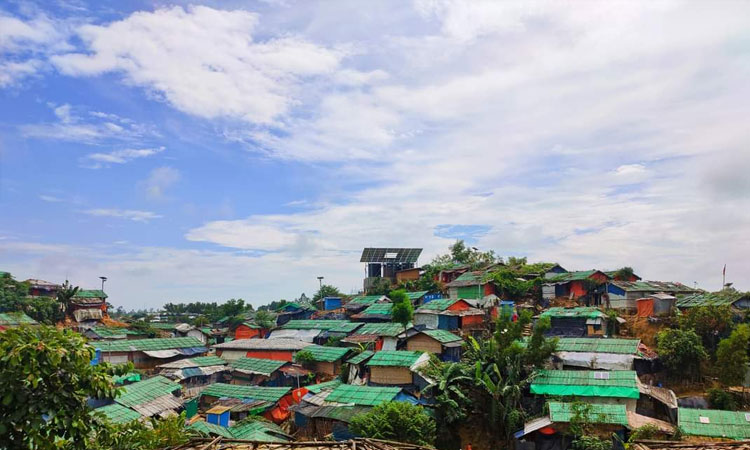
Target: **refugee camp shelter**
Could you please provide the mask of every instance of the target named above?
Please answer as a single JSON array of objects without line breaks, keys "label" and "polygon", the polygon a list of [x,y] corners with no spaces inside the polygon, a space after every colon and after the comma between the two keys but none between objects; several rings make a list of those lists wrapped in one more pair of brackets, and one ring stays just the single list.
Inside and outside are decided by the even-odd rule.
[{"label": "refugee camp shelter", "polygon": [[721,410],[678,408],[678,425],[685,435],[706,437],[713,438],[721,438],[741,440],[745,440],[750,439],[750,411],[731,411]]},{"label": "refugee camp shelter", "polygon": [[429,354],[415,351],[381,351],[375,353],[366,364],[370,371],[370,384],[379,385],[416,385],[420,382],[415,379],[415,372],[422,366],[426,365],[429,360]]},{"label": "refugee camp shelter", "polygon": [[341,347],[334,347],[315,345],[304,348],[304,351],[309,352],[312,356],[313,362],[310,367],[315,373],[326,375],[338,375],[341,370],[341,366],[345,356],[351,352],[351,348]]},{"label": "refugee camp shelter", "polygon": [[480,299],[487,295],[496,294],[495,286],[492,282],[484,280],[485,271],[469,271],[462,274],[452,281],[444,285],[448,290],[449,297],[454,300],[461,299]]},{"label": "refugee camp shelter", "polygon": [[628,370],[600,371],[551,370],[541,370],[530,386],[531,394],[563,397],[567,396],[584,397],[587,402],[593,403],[624,404],[629,411],[635,411],[640,394],[636,372]]},{"label": "refugee camp shelter", "polygon": [[116,403],[97,408],[91,414],[102,414],[111,422],[115,424],[121,424],[130,422],[134,420],[138,420],[143,417],[140,413],[130,408],[121,405]]},{"label": "refugee camp shelter", "polygon": [[589,297],[590,304],[595,305],[601,304],[602,295],[606,292],[606,285],[611,278],[605,273],[598,270],[589,270],[585,271],[563,272],[556,276],[550,278],[543,284],[543,298],[549,300],[559,297],[575,298]]},{"label": "refugee camp shelter", "polygon": [[390,322],[393,305],[392,303],[376,303],[369,306],[359,313],[351,316],[352,320],[360,322],[366,322],[370,323],[375,322]]},{"label": "refugee camp shelter", "polygon": [[198,390],[204,386],[217,382],[223,381],[223,376],[229,373],[228,362],[216,356],[201,356],[197,357],[178,360],[156,366],[161,370],[160,375],[179,382],[183,389],[186,396],[196,395]]},{"label": "refugee camp shelter", "polygon": [[[310,320],[293,320],[284,325],[281,330],[275,330],[270,337],[287,337],[302,340],[319,344],[325,344],[329,339],[343,338],[349,335],[363,324],[346,320],[330,319],[312,319]],[[305,333],[289,333],[290,330],[296,330]]]},{"label": "refugee camp shelter", "polygon": [[745,311],[750,310],[750,294],[728,289],[722,291],[711,293],[697,293],[679,297],[675,305],[681,310],[699,306],[728,306],[739,311]]},{"label": "refugee camp shelter", "polygon": [[[252,441],[254,445],[263,444],[278,444],[292,441],[294,439],[287,434],[277,425],[273,423],[261,421],[255,421],[238,424],[227,427],[203,421],[199,421],[189,425],[188,428],[210,437],[219,436],[230,440],[234,439],[246,441]],[[202,449],[211,444],[208,442],[203,442]]]},{"label": "refugee camp shelter", "polygon": [[345,384],[341,384],[330,392],[326,398],[326,402],[332,402],[347,405],[370,406],[376,406],[382,403],[395,400],[401,391],[401,387],[389,386],[384,387],[372,386],[358,386]]},{"label": "refugee camp shelter", "polygon": [[[569,425],[575,413],[573,403],[559,402],[549,402],[547,406],[549,411],[547,415],[530,420],[525,423],[523,428],[513,435],[522,445],[516,448],[532,448],[527,445],[532,443],[534,449],[547,450],[565,450],[572,439],[569,436]],[[629,423],[626,409],[624,405],[597,404],[591,404],[588,408],[590,422],[599,435],[610,435],[614,432],[624,439],[624,432]]]},{"label": "refugee camp shelter", "polygon": [[79,290],[74,296],[71,301],[72,314],[77,322],[98,321],[107,315],[107,309],[106,300],[109,296],[101,290]]},{"label": "refugee camp shelter", "polygon": [[252,322],[246,321],[237,326],[234,331],[234,339],[237,340],[242,339],[261,338],[268,332],[258,325]]},{"label": "refugee camp shelter", "polygon": [[236,340],[219,344],[213,346],[218,356],[230,361],[238,359],[242,357],[249,357],[278,360],[292,362],[295,353],[313,344],[293,339],[257,339],[253,338]]},{"label": "refugee camp shelter", "polygon": [[0,331],[2,331],[9,328],[13,328],[21,326],[35,326],[39,324],[37,322],[22,312],[7,312],[5,313],[0,313]]},{"label": "refugee camp shelter", "polygon": [[546,334],[550,336],[571,337],[590,337],[605,336],[607,329],[607,315],[598,309],[593,307],[575,307],[571,308],[561,307],[552,307],[542,313],[539,317],[549,317],[551,321],[551,328]]},{"label": "refugee camp shelter", "polygon": [[387,323],[366,323],[357,329],[349,336],[341,340],[342,343],[356,346],[360,344],[370,346],[372,350],[396,350],[398,341],[398,337],[404,330],[403,325],[396,323],[389,322]]},{"label": "refugee camp shelter", "polygon": [[277,326],[282,326],[291,320],[308,319],[312,316],[315,310],[307,305],[303,305],[295,302],[288,302],[278,308],[276,312],[277,313],[276,322]]},{"label": "refugee camp shelter", "polygon": [[355,314],[360,312],[370,306],[376,303],[390,303],[391,301],[387,296],[383,295],[368,295],[364,296],[359,296],[355,297],[348,302],[344,306],[348,313]]},{"label": "refugee camp shelter", "polygon": [[144,338],[145,333],[135,330],[131,330],[126,328],[116,327],[94,327],[86,330],[82,334],[89,339],[94,340],[111,340],[140,339]]},{"label": "refugee camp shelter", "polygon": [[415,311],[414,318],[414,324],[418,326],[421,325],[431,329],[472,331],[483,327],[485,318],[485,312],[475,307],[465,299],[456,299],[449,298],[445,299],[438,299],[430,301]]},{"label": "refugee camp shelter", "polygon": [[231,373],[231,384],[246,385],[284,386],[288,385],[284,381],[285,376],[280,369],[291,364],[286,361],[261,358],[243,357],[235,360],[230,363]]},{"label": "refugee camp shelter", "polygon": [[642,281],[611,281],[607,287],[607,292],[609,299],[610,308],[635,310],[637,307],[637,300],[641,298],[647,298],[654,294],[662,293],[672,295],[687,295],[702,291],[676,282]]},{"label": "refugee camp shelter", "polygon": [[638,348],[641,341],[637,339],[591,338],[564,338],[559,338],[553,360],[554,366],[559,369],[574,368],[582,368],[594,370],[633,370],[635,361],[639,356]]},{"label": "refugee camp shelter", "polygon": [[369,378],[369,371],[365,363],[373,356],[375,352],[369,350],[365,350],[345,361],[349,366],[349,371],[348,382],[351,384],[365,384],[367,379]]},{"label": "refugee camp shelter", "polygon": [[136,369],[153,369],[158,365],[177,360],[205,354],[208,350],[201,342],[192,337],[179,337],[177,338],[164,338],[148,339],[101,341],[95,341],[88,344],[101,351],[101,361],[116,364],[132,362]]},{"label": "refugee camp shelter", "polygon": [[164,416],[175,414],[182,406],[182,400],[180,396],[181,385],[162,376],[156,376],[151,378],[124,386],[122,392],[114,400],[114,402],[124,407],[131,409],[145,417]]},{"label": "refugee camp shelter", "polygon": [[246,386],[222,383],[216,383],[206,387],[200,394],[200,401],[202,405],[211,406],[221,399],[238,399],[249,402],[253,408],[252,414],[258,414],[263,413],[264,417],[277,423],[284,421],[290,415],[288,408],[293,402],[291,395],[291,387],[285,387]]},{"label": "refugee camp shelter", "polygon": [[463,338],[446,330],[434,329],[428,329],[418,330],[414,329],[406,332],[406,350],[410,351],[427,352],[435,354],[443,361],[452,361],[456,362],[460,361]]}]

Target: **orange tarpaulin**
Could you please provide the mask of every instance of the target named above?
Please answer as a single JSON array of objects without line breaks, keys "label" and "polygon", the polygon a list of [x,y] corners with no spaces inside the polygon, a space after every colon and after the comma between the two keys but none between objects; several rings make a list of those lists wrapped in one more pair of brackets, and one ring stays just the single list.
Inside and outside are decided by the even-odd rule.
[{"label": "orange tarpaulin", "polygon": [[642,298],[636,300],[637,312],[637,317],[648,317],[653,316],[654,312],[654,304],[653,299],[649,298]]}]

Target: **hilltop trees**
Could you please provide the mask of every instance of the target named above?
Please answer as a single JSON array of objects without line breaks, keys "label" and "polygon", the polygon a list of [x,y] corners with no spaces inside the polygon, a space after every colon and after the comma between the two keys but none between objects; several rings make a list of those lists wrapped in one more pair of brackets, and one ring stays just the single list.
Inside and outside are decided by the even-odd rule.
[{"label": "hilltop trees", "polygon": [[731,386],[739,385],[743,382],[748,361],[748,352],[750,348],[750,325],[746,324],[742,324],[735,329],[728,338],[721,340],[718,346],[716,366],[719,374],[719,379],[723,384]]},{"label": "hilltop trees", "polygon": [[467,247],[463,240],[458,240],[449,247],[449,253],[442,255],[436,256],[431,263],[432,266],[440,267],[444,267],[456,264],[460,265],[467,264],[473,270],[498,262],[502,262],[502,259],[496,256],[493,250],[482,252],[472,247]]},{"label": "hilltop trees", "polygon": [[339,297],[343,295],[335,286],[323,284],[318,291],[314,294],[313,299],[313,303],[326,297]]},{"label": "hilltop trees", "polygon": [[704,347],[712,354],[716,351],[717,346],[720,339],[729,335],[734,326],[732,318],[733,314],[729,306],[700,306],[688,309],[679,319],[680,329],[693,331],[700,337]]},{"label": "hilltop trees", "polygon": [[701,364],[708,356],[701,342],[700,338],[695,332],[676,329],[669,329],[660,332],[657,336],[657,351],[669,374],[672,378],[686,377],[696,380],[700,375],[701,371]]}]

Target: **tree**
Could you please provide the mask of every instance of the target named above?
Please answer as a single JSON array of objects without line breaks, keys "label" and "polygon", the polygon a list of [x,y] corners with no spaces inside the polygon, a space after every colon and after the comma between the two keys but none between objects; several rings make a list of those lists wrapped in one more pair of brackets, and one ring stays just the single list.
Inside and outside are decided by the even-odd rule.
[{"label": "tree", "polygon": [[313,297],[313,303],[326,297],[339,297],[343,295],[335,286],[323,284]]},{"label": "tree", "polygon": [[385,278],[377,278],[371,285],[367,290],[367,295],[384,295],[388,296],[391,291],[391,283],[389,279]]},{"label": "tree", "polygon": [[57,300],[64,314],[67,315],[71,311],[73,299],[79,290],[78,286],[73,287],[67,279],[65,281],[57,292]]},{"label": "tree", "polygon": [[275,319],[273,315],[268,311],[259,309],[255,314],[254,319],[255,324],[261,327],[261,328],[268,329],[272,328],[275,324]]},{"label": "tree", "polygon": [[669,375],[676,379],[688,377],[694,380],[700,376],[701,372],[701,364],[708,356],[702,345],[700,337],[695,332],[676,329],[668,329],[657,334],[657,352]]},{"label": "tree", "polygon": [[304,367],[310,367],[316,361],[312,351],[303,349],[294,354],[294,362],[303,366]]},{"label": "tree", "polygon": [[391,312],[392,322],[403,324],[404,330],[413,319],[414,311],[413,306],[410,299],[403,290],[392,291],[390,297],[393,302],[393,306]]},{"label": "tree", "polygon": [[576,401],[571,404],[571,409],[572,413],[569,424],[569,431],[573,436],[573,448],[576,450],[610,450],[612,446],[610,442],[594,435],[595,427],[592,425],[597,422],[602,422],[604,415],[602,414],[598,417],[592,417],[593,405],[585,402]]},{"label": "tree", "polygon": [[748,358],[748,350],[750,347],[750,325],[746,324],[742,324],[735,329],[728,338],[721,340],[718,346],[716,367],[718,371],[720,382],[725,385],[732,386],[740,385],[744,381],[747,364],[750,358]]},{"label": "tree", "polygon": [[367,413],[357,415],[352,418],[349,427],[352,432],[363,437],[390,440],[420,445],[431,445],[435,439],[436,425],[434,420],[426,414],[423,408],[407,402],[393,401],[380,404]]},{"label": "tree", "polygon": [[202,315],[197,317],[196,317],[193,322],[194,326],[201,327],[207,325],[210,323],[207,317]]},{"label": "tree", "polygon": [[634,276],[634,272],[633,268],[628,266],[624,266],[613,273],[613,277],[615,280],[628,281]]},{"label": "tree", "polygon": [[704,346],[710,353],[714,353],[720,339],[729,335],[734,325],[732,318],[733,314],[729,306],[698,306],[690,309],[679,318],[680,329],[693,331],[700,336]]},{"label": "tree", "polygon": [[432,397],[435,402],[435,418],[437,427],[436,444],[437,448],[455,448],[460,447],[460,437],[456,425],[467,417],[468,411],[471,405],[471,401],[467,394],[472,385],[473,378],[469,374],[469,368],[466,364],[442,362],[432,355],[429,366],[425,370],[425,374],[433,381],[421,391],[423,395]]},{"label": "tree", "polygon": [[737,404],[734,399],[732,395],[728,392],[722,389],[716,388],[712,388],[707,390],[707,397],[709,405],[711,409],[730,410],[737,410]]},{"label": "tree", "polygon": [[[17,448],[54,449],[64,448],[87,449],[87,438],[94,429],[95,421],[86,402],[89,397],[104,399],[114,398],[117,392],[110,375],[116,370],[108,364],[90,365],[95,353],[93,348],[85,345],[83,336],[69,330],[58,330],[53,327],[41,326],[37,327],[21,327],[7,330],[0,335],[0,442],[11,443]],[[118,373],[129,370],[130,366],[118,368]]]},{"label": "tree", "polygon": [[88,448],[95,450],[129,450],[133,449],[146,450],[154,450],[169,447],[174,447],[187,443],[195,432],[189,428],[185,428],[185,413],[160,419],[153,418],[146,422],[137,420],[121,424],[113,424],[105,417],[97,415],[98,422],[96,433],[90,440]]},{"label": "tree", "polygon": [[24,311],[32,318],[41,323],[50,324],[54,324],[64,319],[64,315],[59,303],[54,298],[48,297],[29,297],[24,300]]},{"label": "tree", "polygon": [[469,265],[472,270],[487,266],[499,262],[503,261],[496,256],[493,250],[485,252],[481,252],[471,247],[467,247],[463,240],[458,240],[449,247],[449,253],[444,255],[440,255],[434,258],[432,262],[433,265],[444,267],[457,264],[464,265]]}]

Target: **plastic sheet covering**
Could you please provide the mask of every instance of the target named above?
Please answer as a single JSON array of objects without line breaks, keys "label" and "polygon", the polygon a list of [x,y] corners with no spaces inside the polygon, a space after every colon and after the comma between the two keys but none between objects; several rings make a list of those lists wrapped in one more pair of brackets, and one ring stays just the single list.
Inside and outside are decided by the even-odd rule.
[{"label": "plastic sheet covering", "polygon": [[162,414],[166,411],[174,411],[182,406],[180,399],[171,394],[167,394],[145,403],[133,406],[132,409],[138,412],[145,417],[149,417]]},{"label": "plastic sheet covering", "polygon": [[268,339],[276,339],[283,338],[300,340],[300,341],[312,343],[315,338],[322,332],[322,330],[310,329],[301,330],[293,329],[278,329],[280,330],[275,330],[270,334]]},{"label": "plastic sheet covering", "polygon": [[633,367],[635,355],[604,353],[582,352],[557,352],[556,356],[562,360],[564,366],[569,366],[587,368],[597,370],[631,370]]},{"label": "plastic sheet covering", "polygon": [[142,351],[150,357],[163,359],[172,357],[182,355],[182,353],[178,351],[173,349],[168,350],[146,351]]},{"label": "plastic sheet covering", "polygon": [[222,358],[228,361],[233,361],[242,358],[246,356],[247,352],[246,350],[224,350],[221,354]]},{"label": "plastic sheet covering", "polygon": [[192,347],[188,348],[184,348],[176,349],[182,354],[188,356],[192,356],[198,354],[206,353],[209,350],[205,347]]},{"label": "plastic sheet covering", "polygon": [[650,298],[636,299],[637,313],[637,317],[650,317],[654,315],[654,300]]},{"label": "plastic sheet covering", "polygon": [[92,308],[90,309],[78,309],[73,311],[73,314],[77,322],[81,322],[85,320],[90,320],[92,319],[97,320],[102,319],[103,315],[102,314],[102,310],[98,308]]}]

